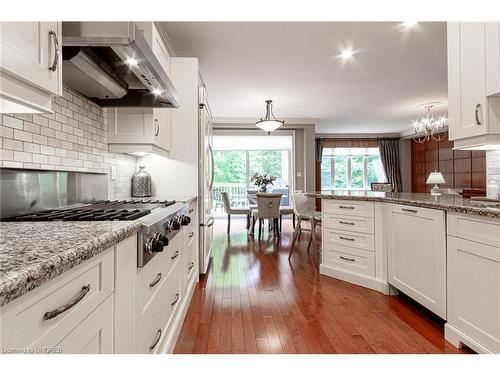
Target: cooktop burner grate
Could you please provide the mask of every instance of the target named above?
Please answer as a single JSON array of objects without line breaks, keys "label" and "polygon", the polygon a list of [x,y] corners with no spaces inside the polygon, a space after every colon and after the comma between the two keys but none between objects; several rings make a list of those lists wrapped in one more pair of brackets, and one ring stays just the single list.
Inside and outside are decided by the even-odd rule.
[{"label": "cooktop burner grate", "polygon": [[156,208],[167,207],[173,205],[176,201],[159,200],[143,199],[137,200],[134,199],[130,200],[113,200],[97,201],[90,204],[75,208],[47,210],[39,212],[1,219],[4,221],[102,221],[125,220],[134,220],[149,214]]}]

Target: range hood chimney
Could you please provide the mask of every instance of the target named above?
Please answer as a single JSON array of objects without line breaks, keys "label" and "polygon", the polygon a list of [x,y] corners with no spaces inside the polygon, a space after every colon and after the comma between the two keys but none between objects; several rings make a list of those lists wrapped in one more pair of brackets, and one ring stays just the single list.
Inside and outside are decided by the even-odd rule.
[{"label": "range hood chimney", "polygon": [[63,22],[63,82],[69,87],[87,97],[101,107],[156,107],[177,108],[179,104],[177,91],[144,37],[134,22]]}]

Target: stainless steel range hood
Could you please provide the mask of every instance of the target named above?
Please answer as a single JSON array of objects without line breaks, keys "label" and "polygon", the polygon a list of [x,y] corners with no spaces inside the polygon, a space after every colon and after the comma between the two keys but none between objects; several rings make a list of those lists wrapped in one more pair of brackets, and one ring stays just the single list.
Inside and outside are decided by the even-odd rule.
[{"label": "stainless steel range hood", "polygon": [[63,83],[103,107],[160,107],[175,108],[179,107],[177,91],[144,37],[134,22],[63,22]]}]

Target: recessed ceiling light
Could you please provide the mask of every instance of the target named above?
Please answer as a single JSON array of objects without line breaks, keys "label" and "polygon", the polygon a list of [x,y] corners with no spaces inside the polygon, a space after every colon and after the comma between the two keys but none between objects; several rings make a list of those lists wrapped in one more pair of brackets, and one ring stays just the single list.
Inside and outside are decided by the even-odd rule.
[{"label": "recessed ceiling light", "polygon": [[405,21],[403,22],[402,23],[403,29],[408,30],[417,26],[418,22],[414,21]]},{"label": "recessed ceiling light", "polygon": [[129,66],[134,67],[138,65],[138,60],[134,58],[128,58],[127,57],[126,62]]},{"label": "recessed ceiling light", "polygon": [[339,55],[342,60],[348,60],[352,58],[355,52],[354,51],[351,47],[347,47],[343,49],[342,48]]}]

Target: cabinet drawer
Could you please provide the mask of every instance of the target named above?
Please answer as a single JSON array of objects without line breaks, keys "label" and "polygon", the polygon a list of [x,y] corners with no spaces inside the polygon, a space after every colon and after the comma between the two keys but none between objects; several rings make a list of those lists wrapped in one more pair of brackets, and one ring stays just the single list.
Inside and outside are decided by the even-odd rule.
[{"label": "cabinet drawer", "polygon": [[374,218],[356,217],[345,216],[326,213],[323,216],[323,220],[322,225],[327,228],[337,229],[358,232],[372,234],[374,234]]},{"label": "cabinet drawer", "polygon": [[135,353],[154,353],[159,349],[159,344],[167,333],[170,322],[181,302],[181,286],[180,269],[177,265],[171,273],[162,283],[157,285],[158,289],[154,296],[145,307],[138,312],[135,327],[136,331],[135,340],[137,346]]},{"label": "cabinet drawer", "polygon": [[474,241],[493,246],[500,247],[500,219],[490,218],[484,218],[474,215],[466,215],[451,213],[449,213],[447,223],[448,228],[447,233],[452,236]]},{"label": "cabinet drawer", "polygon": [[323,228],[323,232],[325,243],[347,246],[361,249],[370,251],[374,251],[374,236],[370,234],[365,234],[352,232],[342,231],[327,228]]},{"label": "cabinet drawer", "polygon": [[[114,291],[114,253],[111,248],[101,254],[50,281],[46,284],[30,292],[2,308],[0,321],[1,331],[1,347],[25,348],[26,347],[55,346]],[[49,319],[45,319],[46,313],[65,306],[69,306],[72,301],[76,303],[65,311]]]},{"label": "cabinet drawer", "polygon": [[351,200],[344,201],[338,200],[324,199],[322,202],[323,212],[328,213],[346,215],[353,216],[374,217],[374,204],[371,202],[363,202]]},{"label": "cabinet drawer", "polygon": [[142,310],[142,314],[155,303],[153,302],[157,297],[159,292],[163,287],[174,268],[179,262],[181,258],[181,253],[182,235],[178,234],[170,241],[168,246],[164,248],[164,251],[158,254],[144,267],[137,269],[137,275],[136,298],[138,308]]},{"label": "cabinet drawer", "polygon": [[57,345],[63,354],[113,354],[113,298],[111,295],[79,325],[66,337]]},{"label": "cabinet drawer", "polygon": [[372,277],[375,277],[375,269],[374,252],[362,250],[345,246],[337,245],[326,243],[323,252],[323,262],[325,265]]}]

